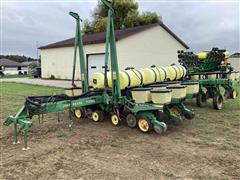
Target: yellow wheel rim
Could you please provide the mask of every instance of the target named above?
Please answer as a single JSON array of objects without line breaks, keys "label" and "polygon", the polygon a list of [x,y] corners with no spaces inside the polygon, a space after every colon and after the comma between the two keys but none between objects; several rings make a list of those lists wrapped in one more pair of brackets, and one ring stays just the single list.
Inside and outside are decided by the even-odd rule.
[{"label": "yellow wheel rim", "polygon": [[97,122],[99,120],[99,116],[98,113],[94,112],[93,111],[92,116],[93,121]]},{"label": "yellow wheel rim", "polygon": [[149,130],[149,125],[146,119],[139,119],[138,124],[139,127],[141,131],[146,132]]},{"label": "yellow wheel rim", "polygon": [[82,115],[81,110],[79,109],[75,109],[74,113],[76,117],[76,118],[80,119]]},{"label": "yellow wheel rim", "polygon": [[234,100],[237,96],[237,92],[235,91],[233,91],[233,98]]},{"label": "yellow wheel rim", "polygon": [[114,125],[118,125],[119,121],[119,117],[118,119],[117,115],[112,115],[111,120]]},{"label": "yellow wheel rim", "polygon": [[178,108],[174,107],[172,107],[171,110],[175,115],[180,115],[182,113],[180,113]]}]

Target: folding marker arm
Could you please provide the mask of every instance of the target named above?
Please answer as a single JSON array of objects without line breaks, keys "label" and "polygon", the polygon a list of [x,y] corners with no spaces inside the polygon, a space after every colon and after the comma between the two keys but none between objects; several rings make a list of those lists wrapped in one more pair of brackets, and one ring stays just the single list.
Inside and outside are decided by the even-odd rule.
[{"label": "folding marker arm", "polygon": [[116,44],[115,35],[114,24],[112,14],[113,16],[114,10],[110,1],[106,0],[102,0],[102,2],[108,9],[108,18],[107,22],[106,39],[106,43],[105,62],[105,85],[106,87],[107,77],[107,70],[109,51],[109,47],[110,49],[111,68],[112,86],[112,94],[114,102],[115,103],[117,104],[119,101],[121,97],[120,83],[119,76],[119,72],[117,56]]},{"label": "folding marker arm", "polygon": [[85,59],[83,47],[83,43],[82,39],[81,30],[80,21],[82,21],[82,20],[77,13],[73,12],[69,12],[69,13],[72,17],[76,19],[76,26],[75,43],[74,56],[73,69],[72,80],[72,84],[75,88],[76,86],[74,82],[75,78],[75,75],[76,62],[77,52],[77,48],[79,52],[80,67],[81,73],[81,75],[82,89],[82,93],[86,93],[89,89],[88,80],[86,70]]}]

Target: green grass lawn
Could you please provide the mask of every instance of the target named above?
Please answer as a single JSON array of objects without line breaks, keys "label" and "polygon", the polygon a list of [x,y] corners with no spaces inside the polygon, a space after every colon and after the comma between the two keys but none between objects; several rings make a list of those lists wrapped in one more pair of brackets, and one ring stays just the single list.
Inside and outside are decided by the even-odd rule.
[{"label": "green grass lawn", "polygon": [[7,74],[2,77],[0,77],[0,79],[3,78],[1,79],[8,78],[22,78],[31,77],[31,74],[23,75],[11,74]]},{"label": "green grass lawn", "polygon": [[5,117],[10,114],[15,113],[16,113],[23,104],[25,100],[25,97],[29,96],[46,95],[60,94],[64,93],[64,89],[44,86],[33,85],[27,84],[14,83],[6,82],[2,82],[0,85],[0,102],[1,107],[0,112],[0,117],[4,118]]}]

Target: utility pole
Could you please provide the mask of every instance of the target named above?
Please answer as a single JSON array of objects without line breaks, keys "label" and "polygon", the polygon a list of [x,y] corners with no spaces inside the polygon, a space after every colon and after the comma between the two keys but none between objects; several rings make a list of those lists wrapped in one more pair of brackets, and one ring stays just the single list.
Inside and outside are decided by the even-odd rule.
[{"label": "utility pole", "polygon": [[39,44],[38,43],[40,42],[36,41],[36,58],[39,63],[39,59],[38,48]]}]

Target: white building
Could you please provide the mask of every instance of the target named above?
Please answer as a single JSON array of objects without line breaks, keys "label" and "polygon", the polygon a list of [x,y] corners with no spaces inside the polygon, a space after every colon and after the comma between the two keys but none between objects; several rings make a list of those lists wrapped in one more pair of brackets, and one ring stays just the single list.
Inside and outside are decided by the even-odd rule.
[{"label": "white building", "polygon": [[240,53],[235,53],[231,55],[228,60],[231,64],[232,67],[233,65],[234,71],[240,71]]},{"label": "white building", "polygon": [[[162,23],[159,24],[145,25],[116,31],[116,40],[119,69],[123,70],[128,67],[134,67],[138,69],[149,67],[152,65],[163,66],[167,66],[174,63],[178,64],[177,53],[178,50],[185,50],[189,47],[166,26]],[[71,79],[74,53],[74,38],[73,38],[40,47],[41,53],[41,58],[42,78],[49,78],[53,76],[60,79]],[[83,36],[84,49],[86,60],[87,70],[89,78],[95,72],[103,70],[105,51],[105,32],[89,34]],[[76,77],[79,78],[79,59],[77,65]]]},{"label": "white building", "polygon": [[4,74],[28,74],[28,66],[8,59],[0,59],[0,71]]}]

